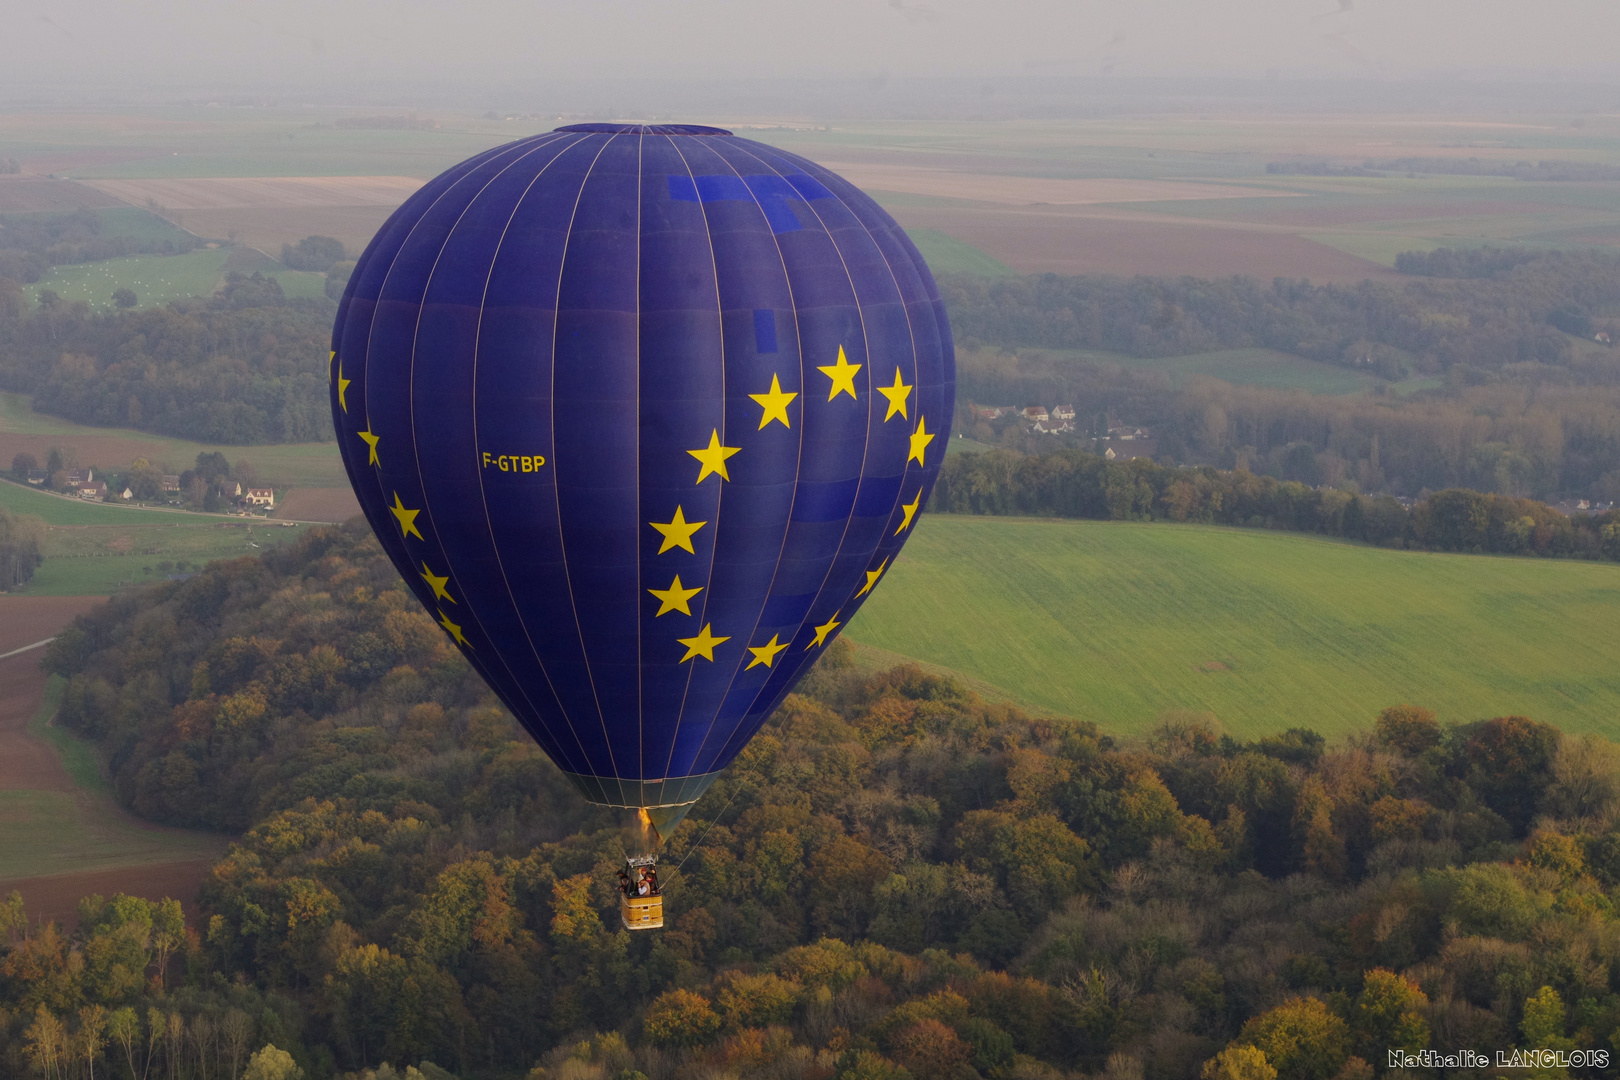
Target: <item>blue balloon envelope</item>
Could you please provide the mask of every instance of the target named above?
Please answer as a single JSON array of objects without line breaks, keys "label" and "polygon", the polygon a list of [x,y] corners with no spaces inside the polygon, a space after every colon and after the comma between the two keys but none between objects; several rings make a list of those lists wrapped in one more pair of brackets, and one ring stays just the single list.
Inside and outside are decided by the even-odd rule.
[{"label": "blue balloon envelope", "polygon": [[370,524],[416,596],[552,759],[591,802],[649,810],[663,832],[674,827],[860,607],[915,527],[945,454],[953,412],[954,356],[945,310],[926,264],[900,227],[860,190],[810,161],[711,127],[584,124],[521,140],[473,157],[428,183],[393,215],[360,258],[341,303],[333,335],[331,404],[346,469]]}]

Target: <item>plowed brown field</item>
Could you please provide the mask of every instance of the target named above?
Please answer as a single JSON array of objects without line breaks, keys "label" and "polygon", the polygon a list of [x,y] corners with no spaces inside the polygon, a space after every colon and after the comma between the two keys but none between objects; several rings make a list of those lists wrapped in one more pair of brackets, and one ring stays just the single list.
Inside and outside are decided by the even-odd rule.
[{"label": "plowed brown field", "polygon": [[87,612],[104,601],[104,597],[94,596],[70,597],[46,597],[0,596],[0,654],[55,635],[76,616]]},{"label": "plowed brown field", "polygon": [[282,244],[296,242],[309,235],[331,236],[341,240],[352,255],[361,252],[394,210],[394,205],[288,207],[273,209],[251,207],[220,210],[189,210],[178,213],[187,229],[201,236],[224,238],[234,235],[238,242],[272,253],[278,253]]},{"label": "plowed brown field", "polygon": [[341,523],[360,513],[361,509],[351,488],[294,488],[276,508],[273,517],[287,520]]},{"label": "plowed brown field", "polygon": [[1036,204],[1077,205],[1264,197],[1294,197],[1297,193],[1273,188],[1194,180],[1168,180],[1121,178],[1052,178],[968,172],[893,164],[825,162],[825,166],[863,189],[975,201],[1021,205]]},{"label": "plowed brown field", "polygon": [[1043,213],[1031,211],[975,209],[895,208],[895,217],[906,227],[937,229],[980,249],[1021,273],[1099,274],[1221,277],[1238,274],[1268,281],[1276,277],[1307,278],[1316,283],[1399,278],[1394,270],[1281,230],[1213,225],[1140,214]]},{"label": "plowed brown field", "polygon": [[153,203],[171,210],[217,210],[237,208],[299,208],[345,206],[397,206],[423,185],[421,179],[393,176],[350,176],[342,177],[249,177],[86,180],[87,184],[115,198],[141,207]]},{"label": "plowed brown field", "polygon": [[[46,683],[38,664],[43,650],[32,650],[0,661],[0,790],[20,789],[70,792],[75,787],[54,750],[28,733],[28,725],[39,708]],[[0,655],[53,636],[77,616],[104,601],[101,597],[0,597]]]},{"label": "plowed brown field", "polygon": [[121,893],[155,901],[170,898],[180,900],[189,918],[198,889],[216,860],[202,859],[36,877],[0,886],[7,893],[14,889],[23,895],[26,910],[31,920],[52,920],[69,929],[77,924],[77,903],[90,894],[106,897]]}]

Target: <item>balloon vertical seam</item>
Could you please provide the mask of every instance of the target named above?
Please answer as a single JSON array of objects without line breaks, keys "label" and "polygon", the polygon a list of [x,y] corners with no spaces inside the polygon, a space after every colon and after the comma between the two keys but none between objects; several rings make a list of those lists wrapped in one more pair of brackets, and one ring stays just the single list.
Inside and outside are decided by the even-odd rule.
[{"label": "balloon vertical seam", "polygon": [[[643,587],[641,548],[641,456],[641,426],[639,422],[641,411],[641,332],[642,310],[641,281],[643,242],[642,231],[642,200],[643,194],[645,129],[637,133],[636,210],[636,265],[635,373],[634,386],[637,422],[634,427],[635,452],[637,547],[635,592],[636,606],[636,638],[637,772],[642,780],[646,779],[645,758],[644,644],[642,631]],[[619,776],[615,763],[615,779],[621,781],[625,778]]]},{"label": "balloon vertical seam", "polygon": [[[760,203],[758,194],[751,189],[747,189],[761,217],[765,222],[782,266],[783,278],[790,295],[794,297],[794,326],[800,369],[801,405],[799,430],[797,440],[796,463],[802,467],[806,423],[803,402],[807,401],[807,385],[805,375],[805,358],[798,318],[797,299],[794,293],[792,276],[775,230],[770,228],[768,216],[763,205]],[[784,523],[782,533],[782,541],[779,546],[776,565],[773,570],[772,583],[766,590],[764,603],[768,604],[771,591],[780,572],[781,561],[786,548],[792,520],[792,507],[796,505],[798,484],[796,479],[794,495],[787,519]],[[699,768],[704,756],[705,751],[719,723],[717,716],[711,719],[709,727],[692,758],[691,768]],[[744,179],[734,164],[722,154],[715,152],[715,157],[739,179]],[[713,259],[713,234],[709,227],[707,210],[703,210],[705,225],[705,235]],[[752,641],[764,612],[763,604],[760,612],[744,643],[745,648],[748,641]],[[676,151],[687,168],[688,175],[695,179],[691,164],[684,153],[676,145]],[[670,749],[670,760],[666,765],[664,772],[668,774],[673,763],[673,756],[678,739],[672,738]],[[727,696],[734,687],[739,672],[734,664],[733,671],[726,688]],[[719,293],[718,269],[716,269],[715,283],[718,308],[722,302]],[[748,710],[744,710],[743,715],[733,727],[733,732],[746,721]],[[718,519],[716,529],[716,551],[718,548]],[[710,578],[712,582],[713,570],[713,559],[711,558]],[[761,693],[770,680],[768,676],[761,688]],[[736,663],[740,665],[744,657],[740,655]],[[676,730],[677,736],[680,722],[678,718]],[[683,715],[684,713],[684,695],[683,697]],[[700,201],[700,209],[704,204]],[[691,685],[689,676],[688,687]],[[794,473],[797,477],[797,467]],[[754,702],[758,700],[757,693]]]},{"label": "balloon vertical seam", "polygon": [[[578,610],[572,587],[572,573],[566,551],[566,542],[562,526],[561,467],[557,464],[558,474],[553,486],[557,505],[559,547],[563,553],[563,573],[569,584],[567,592],[570,610],[573,615],[586,675],[591,687],[592,699],[596,706],[610,765],[616,778],[619,773],[605,714],[602,708]],[[554,298],[554,312],[550,371],[551,387],[550,404],[552,413],[551,428],[555,441],[557,404],[556,391],[556,348],[559,320],[555,317],[561,298],[561,286],[566,267],[579,207],[594,168],[613,141],[618,137],[616,133],[608,135],[582,178],[564,238],[558,270],[558,281]]]},{"label": "balloon vertical seam", "polygon": [[[480,470],[478,492],[486,523],[490,526],[490,548],[494,555],[513,612],[523,631],[536,665],[547,682],[547,686],[578,748],[582,767],[589,767],[590,757],[545,665],[539,651],[535,646],[520,604],[512,588],[499,545],[495,537],[483,476]],[[484,289],[481,294],[479,311],[474,338],[472,384],[473,406],[471,413],[475,446],[477,442],[478,419],[477,400],[477,369],[483,322],[489,283],[492,278],[502,245],[528,194],[550,168],[583,140],[563,136],[559,141],[567,141],[566,145],[538,170],[515,202],[492,255]],[[511,677],[512,683],[533,708],[533,702],[522,682],[511,669],[503,656],[502,662]],[[545,143],[539,149],[553,144]]]},{"label": "balloon vertical seam", "polygon": [[[861,330],[864,359],[863,368],[867,373],[866,394],[866,420],[863,439],[863,450],[855,498],[858,505],[860,486],[865,480],[866,465],[871,449],[871,401],[872,397],[871,380],[872,357],[869,336],[867,332],[866,317],[854,276],[849,270],[848,261],[837,239],[819,212],[805,199],[805,206],[814,217],[836,253],[848,284],[853,308]],[[849,533],[850,519],[847,518],[838,545],[806,614],[806,620],[826,591],[828,582],[833,575],[838,562],[838,555],[842,552]],[[772,163],[744,147],[738,150],[775,175],[785,179],[784,174]],[[748,719],[749,711],[745,711],[737,720],[726,740],[719,745],[723,748]],[[808,383],[806,371],[810,358],[805,357],[801,349],[800,361],[801,369],[801,384]],[[835,616],[842,610],[846,601],[840,601]],[[726,163],[736,172],[736,166],[729,161]],[[694,764],[701,759],[701,746],[699,756],[694,758]],[[707,746],[708,740],[706,736],[703,746]],[[762,685],[761,694],[766,689]],[[805,624],[801,623],[800,632]]]}]

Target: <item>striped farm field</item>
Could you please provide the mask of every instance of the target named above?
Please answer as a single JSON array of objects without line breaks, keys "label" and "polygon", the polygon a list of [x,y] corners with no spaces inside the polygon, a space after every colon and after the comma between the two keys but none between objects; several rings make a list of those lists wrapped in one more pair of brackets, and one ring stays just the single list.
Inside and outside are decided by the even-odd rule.
[{"label": "striped farm field", "polygon": [[1302,725],[1332,737],[1368,727],[1380,708],[1406,702],[1432,707],[1448,722],[1519,713],[1573,731],[1620,734],[1620,564],[1390,551],[1295,534],[1186,525],[935,516],[928,516],[847,633],[855,642],[951,670],[1031,707],[1093,721],[1112,734],[1138,733],[1174,709],[1214,713],[1225,731],[1241,739]]}]

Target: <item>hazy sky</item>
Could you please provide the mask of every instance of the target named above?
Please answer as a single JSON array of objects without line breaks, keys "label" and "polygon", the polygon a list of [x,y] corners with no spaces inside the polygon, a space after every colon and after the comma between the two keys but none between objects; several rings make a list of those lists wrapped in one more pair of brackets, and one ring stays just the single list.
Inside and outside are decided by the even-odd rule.
[{"label": "hazy sky", "polygon": [[1620,82],[1620,2],[1613,0],[850,0],[205,0],[4,0],[5,32],[0,37],[0,86],[47,88],[292,85],[318,88],[380,80],[428,83],[563,78],[829,76],[1219,75],[1301,77],[1525,74]]}]

